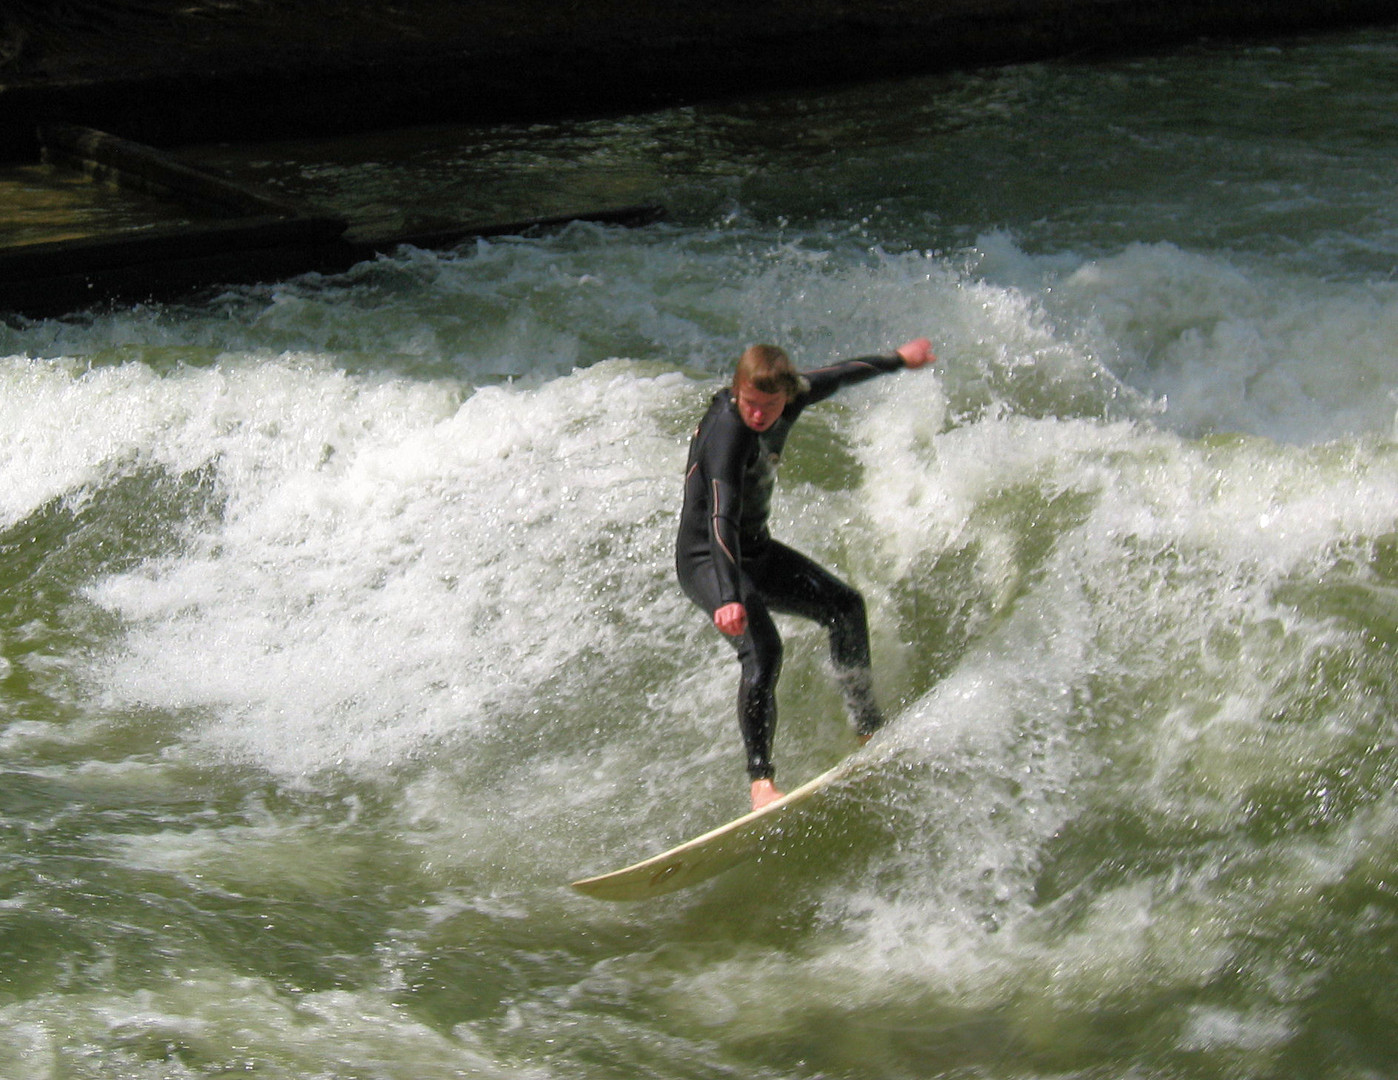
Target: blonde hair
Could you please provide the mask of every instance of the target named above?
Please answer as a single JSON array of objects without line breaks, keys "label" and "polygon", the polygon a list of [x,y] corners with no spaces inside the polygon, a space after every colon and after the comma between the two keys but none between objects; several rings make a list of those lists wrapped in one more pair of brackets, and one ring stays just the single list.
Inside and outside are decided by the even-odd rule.
[{"label": "blonde hair", "polygon": [[736,393],[741,384],[747,384],[763,394],[782,393],[790,400],[806,390],[807,384],[795,369],[786,353],[781,348],[771,345],[759,344],[750,347],[744,351],[738,362],[733,381],[733,388]]}]

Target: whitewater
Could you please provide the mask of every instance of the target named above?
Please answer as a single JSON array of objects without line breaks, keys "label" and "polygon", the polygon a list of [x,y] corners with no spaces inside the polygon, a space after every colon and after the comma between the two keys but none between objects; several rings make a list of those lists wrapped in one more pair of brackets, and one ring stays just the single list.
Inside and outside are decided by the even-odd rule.
[{"label": "whitewater", "polygon": [[[585,202],[659,201],[667,220],[638,230],[584,224],[433,252],[407,248],[340,274],[227,289],[189,300],[0,325],[0,1073],[27,1078],[721,1078],[1369,1078],[1395,1075],[1398,966],[1398,674],[1398,32],[1380,29],[1281,41],[1203,45],[1157,56],[1033,65],[571,123],[404,133],[378,143],[191,150],[300,200],[311,196],[359,218]],[[775,341],[802,367],[891,348],[919,334],[933,339],[937,369],[870,381],[807,413],[790,441],[774,506],[774,532],[858,584],[869,602],[878,688],[890,719],[858,770],[760,861],[652,905],[599,904],[565,884],[650,854],[735,816],[746,800],[731,654],[673,581],[673,540],[687,437],[744,345]],[[815,627],[789,621],[775,762],[793,786],[854,751]]]}]

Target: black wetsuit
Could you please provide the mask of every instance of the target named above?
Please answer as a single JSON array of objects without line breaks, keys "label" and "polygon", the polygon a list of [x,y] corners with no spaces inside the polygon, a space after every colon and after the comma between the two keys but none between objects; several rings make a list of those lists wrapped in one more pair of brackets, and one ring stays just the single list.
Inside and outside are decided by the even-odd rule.
[{"label": "black wetsuit", "polygon": [[872,695],[867,618],[863,596],[810,559],[772,538],[767,525],[779,458],[793,424],[808,405],[824,400],[843,387],[905,367],[900,356],[860,358],[802,374],[808,387],[789,401],[779,419],[766,432],[755,432],[743,422],[730,388],[717,392],[690,445],[676,555],[677,575],[686,595],[711,616],[727,603],[743,603],[747,617],[747,632],[732,640],[742,666],[738,710],[752,780],[773,777],[770,753],[776,720],[775,691],[782,660],[782,643],[770,612],[798,615],[818,622],[830,632],[831,656],[855,725],[861,735],[871,734],[883,722]]}]

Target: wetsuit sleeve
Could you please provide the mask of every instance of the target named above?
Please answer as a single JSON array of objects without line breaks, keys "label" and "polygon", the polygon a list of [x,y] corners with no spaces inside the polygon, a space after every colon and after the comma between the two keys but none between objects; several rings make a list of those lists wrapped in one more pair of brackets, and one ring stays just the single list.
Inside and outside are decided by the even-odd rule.
[{"label": "wetsuit sleeve", "polygon": [[862,382],[882,374],[901,370],[906,366],[901,356],[895,354],[888,356],[874,356],[858,358],[802,373],[811,388],[801,398],[802,406],[824,400],[842,388]]},{"label": "wetsuit sleeve", "polygon": [[713,419],[713,425],[703,436],[698,458],[693,464],[693,482],[702,484],[706,489],[696,493],[696,506],[703,506],[707,512],[706,530],[707,550],[719,593],[715,610],[727,604],[740,604],[742,597],[739,572],[742,560],[741,526],[742,516],[742,480],[751,437],[734,411],[720,411]]},{"label": "wetsuit sleeve", "polygon": [[720,423],[706,443],[702,471],[704,482],[708,485],[709,533],[710,554],[719,586],[720,606],[741,601],[741,593],[739,572],[741,557],[740,528],[743,486],[745,441],[732,423]]}]

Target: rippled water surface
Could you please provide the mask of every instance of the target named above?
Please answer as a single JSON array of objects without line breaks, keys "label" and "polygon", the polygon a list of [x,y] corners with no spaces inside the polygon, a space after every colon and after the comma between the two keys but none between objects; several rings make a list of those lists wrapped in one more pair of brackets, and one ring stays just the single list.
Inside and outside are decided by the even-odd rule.
[{"label": "rippled water surface", "polygon": [[[428,222],[656,199],[669,220],[635,231],[584,225],[435,252],[406,249],[345,274],[230,290],[204,300],[0,328],[0,1073],[19,1078],[701,1078],[1378,1077],[1394,1073],[1398,585],[1397,35],[1383,30],[1095,64],[1040,65],[601,121],[311,146],[198,151],[270,186],[379,222]],[[672,582],[671,545],[687,434],[745,343],[778,340],[804,365],[890,347],[926,332],[941,363],[866,384],[807,414],[789,448],[776,503],[776,531],[861,586],[869,602],[880,691],[893,720],[854,771],[761,861],[650,906],[599,904],[565,884],[668,846],[738,813],[745,797],[729,652]],[[781,694],[780,777],[796,783],[853,750],[813,627],[791,622]]]}]

